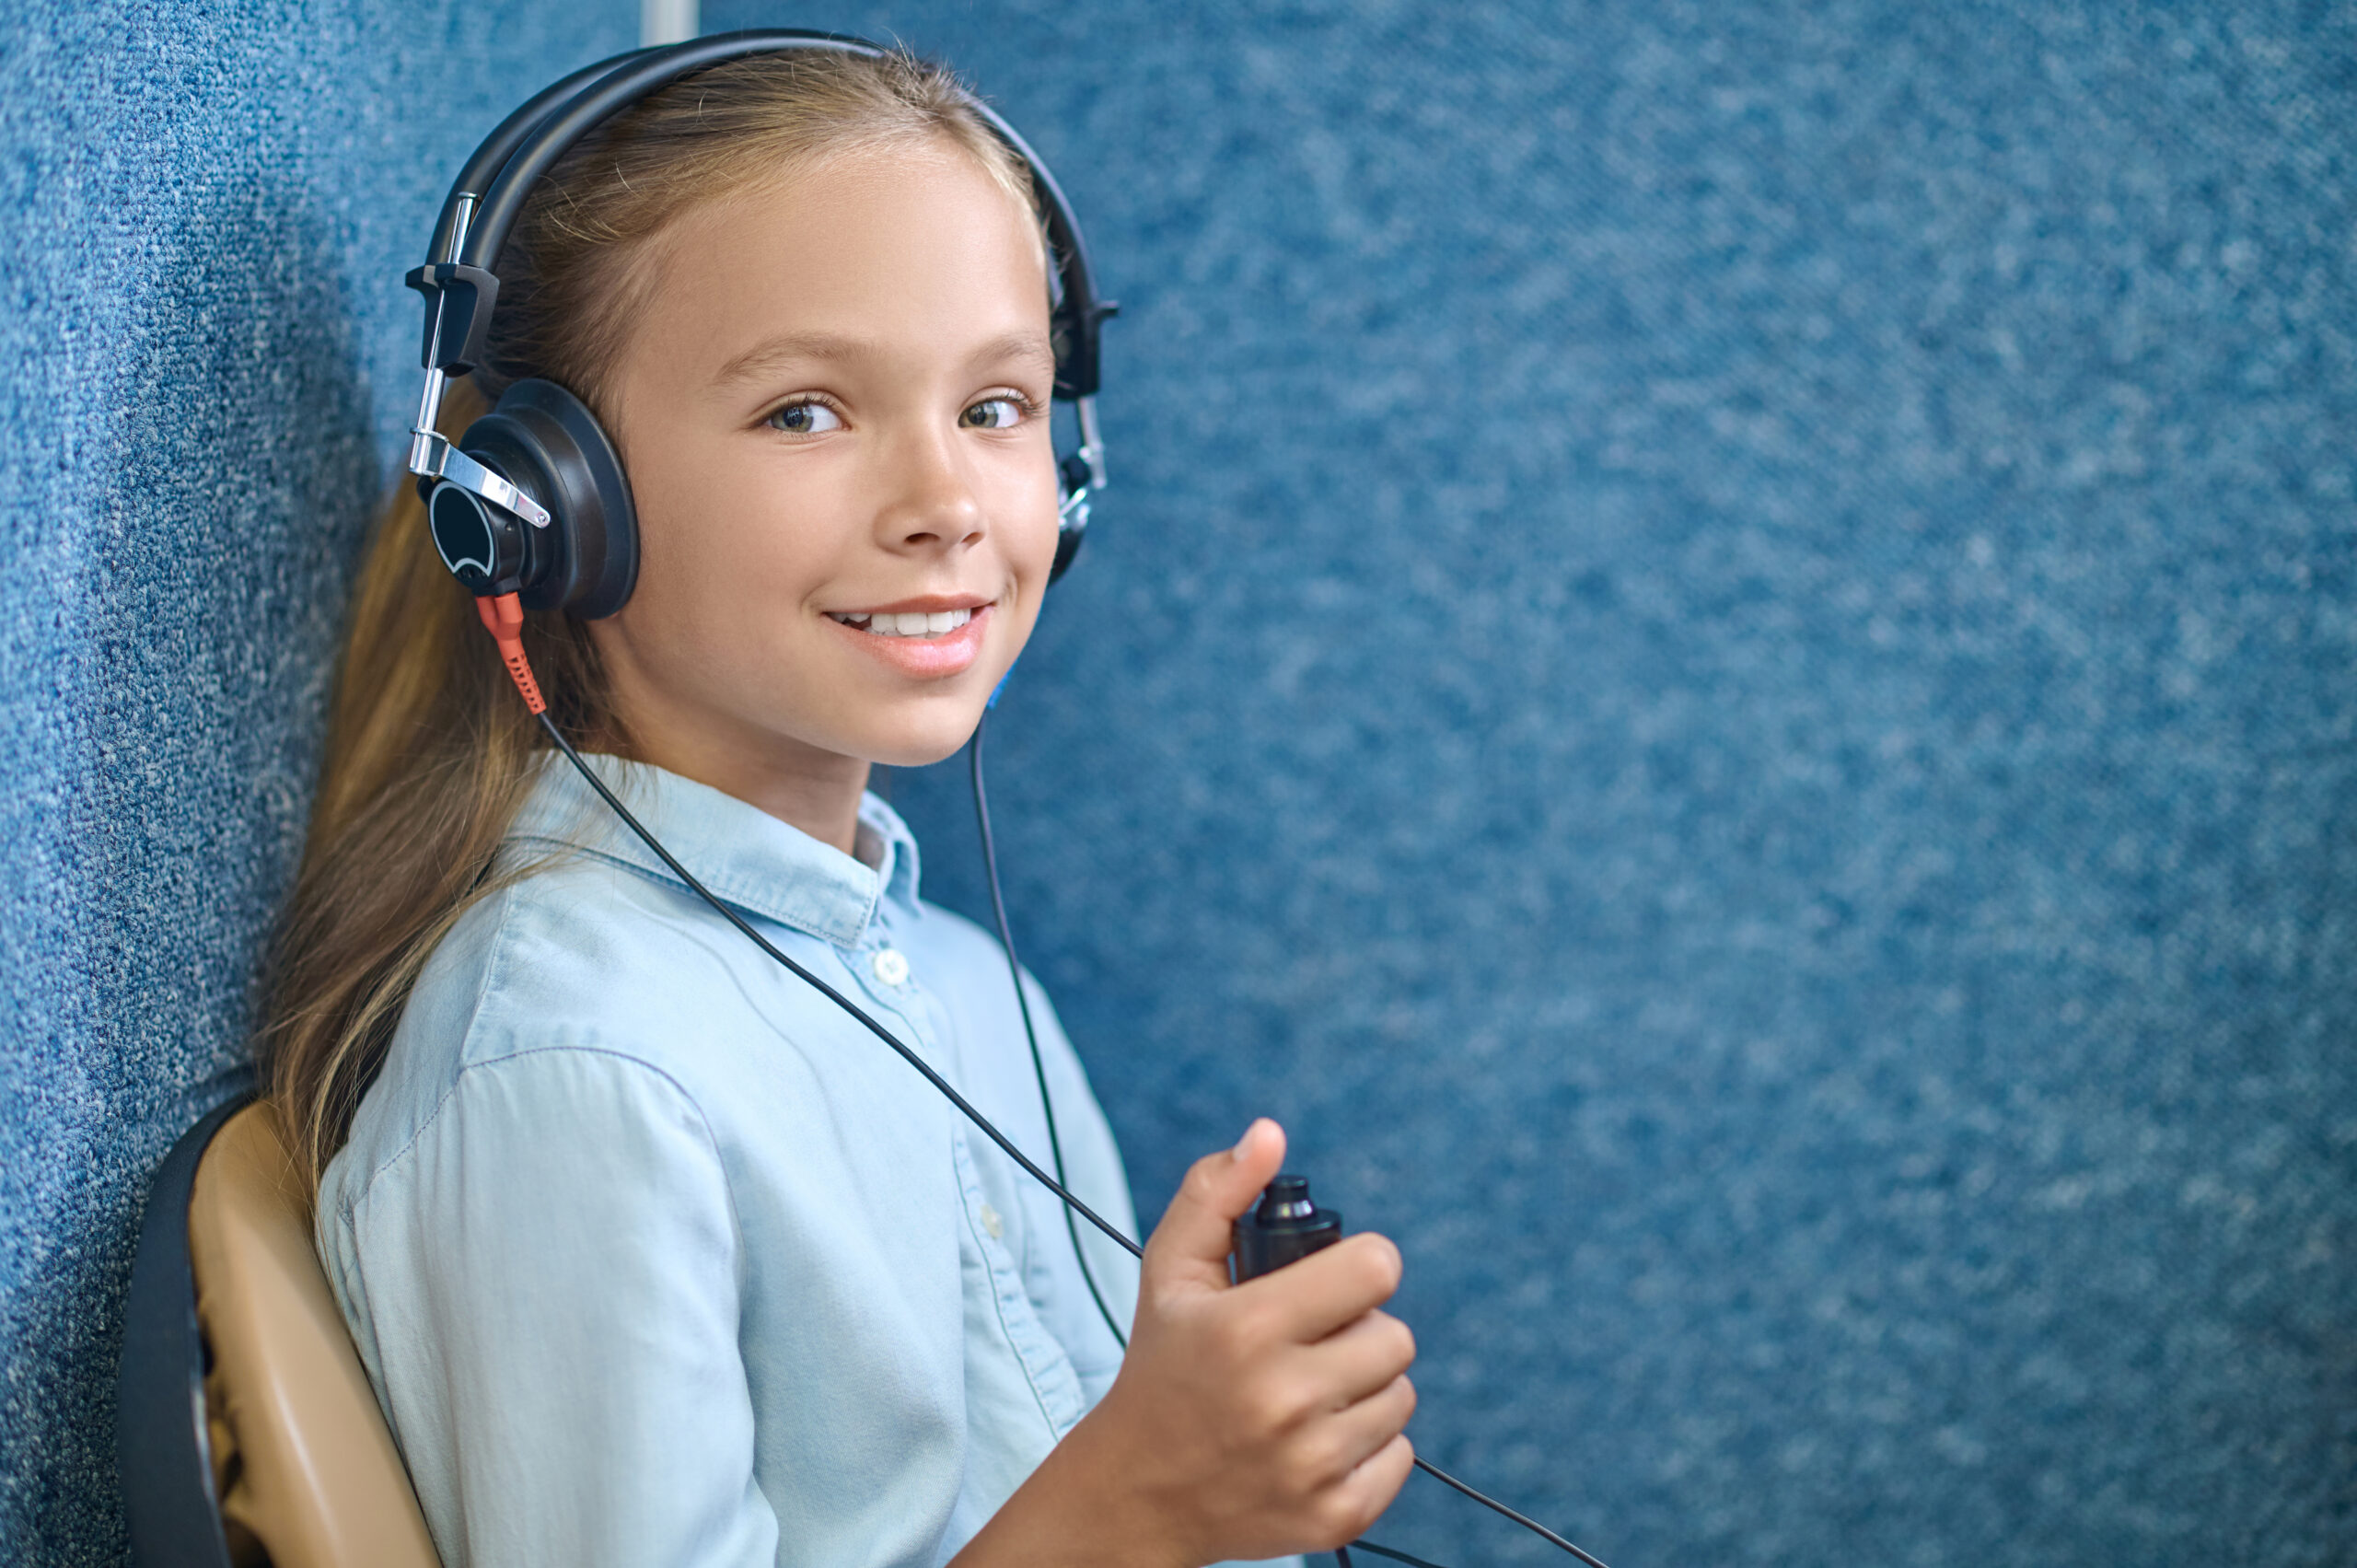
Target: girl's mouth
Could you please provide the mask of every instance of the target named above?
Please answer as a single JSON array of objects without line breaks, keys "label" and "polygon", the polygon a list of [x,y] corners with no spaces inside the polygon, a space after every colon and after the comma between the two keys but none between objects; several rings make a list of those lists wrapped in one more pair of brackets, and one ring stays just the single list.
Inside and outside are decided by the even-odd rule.
[{"label": "girl's mouth", "polygon": [[858,648],[902,676],[927,680],[960,675],[977,661],[994,606],[988,602],[946,610],[887,610],[828,613],[828,617]]}]

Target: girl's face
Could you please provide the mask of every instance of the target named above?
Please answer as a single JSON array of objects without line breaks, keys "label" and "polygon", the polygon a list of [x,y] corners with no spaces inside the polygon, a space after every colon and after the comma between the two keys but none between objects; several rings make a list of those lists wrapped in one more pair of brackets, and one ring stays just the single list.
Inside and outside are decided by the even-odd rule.
[{"label": "girl's face", "polygon": [[642,536],[641,576],[625,610],[593,626],[622,721],[646,759],[774,809],[798,789],[865,780],[866,763],[928,764],[959,747],[1032,629],[1055,548],[1058,502],[1048,413],[1054,371],[1042,248],[1030,218],[962,149],[944,145],[834,157],[757,194],[692,210],[657,237],[646,303],[633,320],[610,388],[610,413],[632,481]]}]

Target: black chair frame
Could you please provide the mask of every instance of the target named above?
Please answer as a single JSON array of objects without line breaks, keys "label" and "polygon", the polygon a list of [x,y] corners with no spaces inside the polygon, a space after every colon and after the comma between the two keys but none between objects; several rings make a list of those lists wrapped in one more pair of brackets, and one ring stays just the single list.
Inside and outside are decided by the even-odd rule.
[{"label": "black chair frame", "polygon": [[117,1467],[135,1568],[233,1568],[215,1484],[203,1387],[210,1359],[199,1324],[189,1240],[189,1210],[198,1167],[215,1133],[253,1098],[242,1093],[205,1115],[173,1146],[149,1187],[125,1308],[123,1345],[117,1387]]}]

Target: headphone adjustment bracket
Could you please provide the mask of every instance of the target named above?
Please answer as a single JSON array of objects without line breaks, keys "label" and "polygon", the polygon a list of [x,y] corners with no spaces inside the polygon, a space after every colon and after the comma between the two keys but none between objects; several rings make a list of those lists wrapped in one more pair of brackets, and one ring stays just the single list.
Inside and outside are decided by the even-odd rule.
[{"label": "headphone adjustment bracket", "polygon": [[422,481],[447,482],[517,516],[536,528],[549,528],[552,517],[542,505],[518,487],[453,445],[441,434],[429,428],[413,428],[408,470]]},{"label": "headphone adjustment bracket", "polygon": [[1074,455],[1087,467],[1089,490],[1101,491],[1109,483],[1105,463],[1104,444],[1096,412],[1096,399],[1093,393],[1077,398],[1074,404],[1081,442]]},{"label": "headphone adjustment bracket", "polygon": [[1064,493],[1059,508],[1060,527],[1067,535],[1084,532],[1089,521],[1091,499],[1108,484],[1102,437],[1097,421],[1093,393],[1074,399],[1082,441],[1077,448],[1059,461],[1059,477]]}]

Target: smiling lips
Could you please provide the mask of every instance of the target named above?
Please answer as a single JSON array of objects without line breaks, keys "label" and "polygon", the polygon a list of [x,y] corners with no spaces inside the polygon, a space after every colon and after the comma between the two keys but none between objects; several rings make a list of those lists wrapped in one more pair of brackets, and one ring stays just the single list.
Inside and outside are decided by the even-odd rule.
[{"label": "smiling lips", "polygon": [[900,673],[921,679],[942,679],[963,673],[979,656],[983,634],[993,606],[986,603],[942,609],[921,605],[912,609],[828,613],[828,620],[852,637],[862,649]]}]

